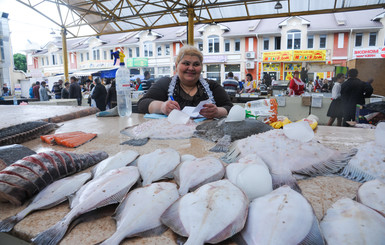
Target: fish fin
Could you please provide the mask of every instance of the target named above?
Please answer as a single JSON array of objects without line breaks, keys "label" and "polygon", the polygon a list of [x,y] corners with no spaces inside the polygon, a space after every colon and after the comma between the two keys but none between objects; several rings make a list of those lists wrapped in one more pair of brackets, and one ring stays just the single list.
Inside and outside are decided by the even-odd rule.
[{"label": "fish fin", "polygon": [[273,189],[276,189],[282,186],[286,185],[290,187],[292,189],[300,193],[302,193],[301,190],[292,174],[277,174],[271,173],[273,186]]},{"label": "fish fin", "polygon": [[106,206],[111,204],[120,203],[123,199],[127,193],[131,188],[131,185],[129,188],[125,189],[124,189],[113,195],[105,200],[104,200],[96,205],[97,207],[101,207]]},{"label": "fish fin", "polygon": [[325,243],[325,242],[320,229],[319,223],[316,217],[314,215],[312,226],[308,234],[299,244],[300,245],[324,245]]},{"label": "fish fin", "polygon": [[131,139],[123,142],[119,145],[123,145],[127,144],[125,145],[138,146],[142,146],[146,144],[149,140],[149,138],[143,138],[139,139]]},{"label": "fish fin", "polygon": [[96,220],[104,217],[111,216],[114,212],[116,208],[116,204],[111,204],[113,205],[110,205],[100,208],[94,210],[81,215],[72,222],[68,228],[68,232],[70,232],[79,224],[84,222],[88,222]]},{"label": "fish fin", "polygon": [[31,240],[32,244],[41,245],[41,244],[48,245],[55,245],[59,243],[65,235],[67,231],[68,225],[68,223],[62,220],[47,230],[40,233],[34,238]]},{"label": "fish fin", "polygon": [[349,164],[338,174],[341,176],[351,180],[363,183],[367,181],[369,181],[375,179],[376,177],[365,172],[350,164]]},{"label": "fish fin", "polygon": [[237,146],[236,140],[235,142],[233,142],[228,151],[221,159],[226,163],[232,163],[237,161],[240,157],[241,153]]},{"label": "fish fin", "polygon": [[225,135],[220,139],[219,139],[217,143],[214,147],[210,149],[210,151],[215,152],[226,152],[228,151],[231,144],[231,136],[229,135]]},{"label": "fish fin", "polygon": [[0,222],[0,232],[7,232],[11,231],[14,227],[21,219],[16,215],[7,218],[1,221]]},{"label": "fish fin", "polygon": [[298,170],[293,171],[294,173],[301,174],[309,176],[316,176],[336,173],[346,166],[346,165],[350,160],[352,157],[356,155],[357,151],[357,149],[353,149],[348,152],[343,154],[341,154],[341,157],[334,159],[335,158],[331,159],[330,158],[326,161],[322,163],[312,165],[312,166]]},{"label": "fish fin", "polygon": [[175,202],[168,208],[166,210],[161,216],[160,219],[163,224],[169,227],[176,233],[182,236],[188,237],[188,234],[183,225],[182,221],[181,221],[178,213],[179,209],[180,202],[181,198]]},{"label": "fish fin", "polygon": [[165,232],[168,228],[168,227],[164,225],[160,225],[160,226],[154,228],[143,232],[138,233],[134,236],[144,237],[148,237],[159,236]]}]

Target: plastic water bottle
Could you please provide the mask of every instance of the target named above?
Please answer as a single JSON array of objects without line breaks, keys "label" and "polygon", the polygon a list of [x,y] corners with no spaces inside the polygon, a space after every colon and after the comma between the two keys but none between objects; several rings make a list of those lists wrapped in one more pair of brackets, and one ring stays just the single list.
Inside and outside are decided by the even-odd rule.
[{"label": "plastic water bottle", "polygon": [[124,55],[123,53],[119,53],[120,59],[120,66],[116,73],[116,81],[117,101],[118,113],[120,117],[129,116],[132,114],[131,88],[130,87],[130,71],[125,67],[124,60]]},{"label": "plastic water bottle", "polygon": [[13,96],[13,105],[18,105],[18,100],[17,102],[16,96]]}]

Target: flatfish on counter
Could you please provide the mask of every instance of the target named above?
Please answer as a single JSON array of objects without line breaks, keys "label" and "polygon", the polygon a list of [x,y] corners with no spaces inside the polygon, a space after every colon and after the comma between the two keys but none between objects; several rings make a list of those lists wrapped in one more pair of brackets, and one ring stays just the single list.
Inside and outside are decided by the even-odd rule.
[{"label": "flatfish on counter", "polygon": [[18,160],[22,159],[24,157],[35,154],[37,153],[29,148],[19,144],[12,144],[14,145],[10,145],[0,146],[0,170],[1,170],[10,165]]},{"label": "flatfish on counter", "polygon": [[139,177],[139,173],[137,167],[129,166],[112,170],[95,179],[91,180],[76,193],[74,198],[71,202],[71,211],[60,221],[46,231],[42,232],[32,239],[33,244],[49,244],[51,245],[58,244],[65,234],[70,224],[73,220],[81,215],[96,209],[102,207],[112,204],[121,202],[124,197],[129,190],[137,181]]},{"label": "flatfish on counter", "polygon": [[297,244],[320,245],[324,244],[324,242],[317,219],[309,202],[300,194],[287,186],[283,186],[264,196],[255,199],[250,203],[249,212],[245,228],[237,237],[239,240],[239,244],[255,245],[260,244],[282,245],[291,244]]},{"label": "flatfish on counter", "polygon": [[111,156],[97,164],[92,170],[93,178],[96,178],[101,175],[113,169],[115,169],[126,166],[133,162],[139,155],[139,153],[135,151],[131,150],[126,150],[120,152],[113,156]]},{"label": "flatfish on counter", "polygon": [[129,127],[122,130],[121,133],[130,137],[131,139],[120,144],[126,144],[136,146],[141,146],[147,143],[149,139],[156,139],[160,140],[173,139],[187,139],[192,137],[194,132],[197,125],[196,123],[190,120],[185,124],[174,124],[168,121],[166,117],[161,119],[153,119],[140,124],[136,126]]},{"label": "flatfish on counter", "polygon": [[130,192],[119,206],[116,211],[114,219],[116,220],[117,226],[116,232],[109,238],[100,245],[118,244],[125,238],[137,236],[144,237],[158,235],[162,234],[168,228],[160,222],[160,217],[167,208],[175,201],[179,198],[177,187],[174,183],[159,182],[140,188],[138,188]]},{"label": "flatfish on counter", "polygon": [[327,147],[319,143],[314,139],[304,143],[297,140],[289,139],[282,130],[272,130],[267,132],[245,138],[234,142],[231,147],[228,153],[222,158],[225,162],[230,163],[234,162],[241,158],[250,154],[254,154],[262,159],[269,167],[272,177],[274,189],[285,184],[300,192],[300,190],[292,173],[308,176],[313,176],[336,173],[346,166],[347,163],[355,154],[357,150],[353,149],[347,153],[343,153]]},{"label": "flatfish on counter", "polygon": [[339,200],[328,209],[326,214],[320,224],[323,234],[328,245],[354,244],[358,245],[365,244],[384,244],[385,238],[385,218],[380,214],[364,205],[347,198]]},{"label": "flatfish on counter", "polygon": [[376,180],[369,181],[363,184],[358,190],[357,197],[357,201],[375,210],[380,213],[385,217],[385,182],[382,181],[378,179],[374,179]]},{"label": "flatfish on counter", "polygon": [[215,244],[221,242],[237,233],[243,228],[246,221],[249,200],[240,189],[227,180],[220,180],[218,181],[209,183],[202,186],[195,191],[185,195],[172,204],[161,216],[161,222],[169,227],[175,232],[180,235],[188,238],[185,245],[203,245],[205,242]]},{"label": "flatfish on counter", "polygon": [[39,136],[50,132],[59,126],[57,124],[40,121],[32,121],[0,129],[0,145],[17,144],[25,142],[39,137]]}]

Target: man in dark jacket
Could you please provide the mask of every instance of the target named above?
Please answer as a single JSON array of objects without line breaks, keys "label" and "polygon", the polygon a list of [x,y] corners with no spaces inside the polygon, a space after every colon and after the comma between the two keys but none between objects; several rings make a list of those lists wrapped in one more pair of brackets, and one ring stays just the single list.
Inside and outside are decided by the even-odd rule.
[{"label": "man in dark jacket", "polygon": [[77,78],[73,76],[70,79],[71,82],[69,90],[69,94],[70,98],[74,98],[77,99],[78,105],[79,106],[81,106],[82,102],[82,95],[80,86],[77,81]]},{"label": "man in dark jacket", "polygon": [[92,99],[94,99],[96,103],[97,108],[101,111],[105,111],[106,109],[106,102],[107,92],[105,87],[101,83],[100,79],[98,78],[97,78],[93,81],[95,81],[96,85],[92,93]]},{"label": "man in dark jacket", "polygon": [[371,85],[364,82],[357,78],[358,73],[358,69],[350,69],[348,72],[348,78],[341,86],[341,95],[343,110],[344,119],[343,120],[343,126],[350,126],[346,122],[355,120],[356,106],[357,104],[361,105],[365,105],[365,97],[370,97],[373,92]]},{"label": "man in dark jacket", "polygon": [[38,98],[36,99],[40,101],[39,88],[40,90],[40,83],[41,82],[37,81],[35,87],[34,85],[33,90],[34,98]]}]

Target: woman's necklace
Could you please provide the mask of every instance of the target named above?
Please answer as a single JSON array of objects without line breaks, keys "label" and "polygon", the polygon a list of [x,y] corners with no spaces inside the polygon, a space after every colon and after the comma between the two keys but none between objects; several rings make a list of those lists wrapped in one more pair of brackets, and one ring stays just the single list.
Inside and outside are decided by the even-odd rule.
[{"label": "woman's necklace", "polygon": [[197,86],[195,85],[194,87],[190,88],[187,87],[181,83],[180,84],[181,88],[185,91],[184,92],[190,96],[192,96],[191,94],[193,91]]}]

